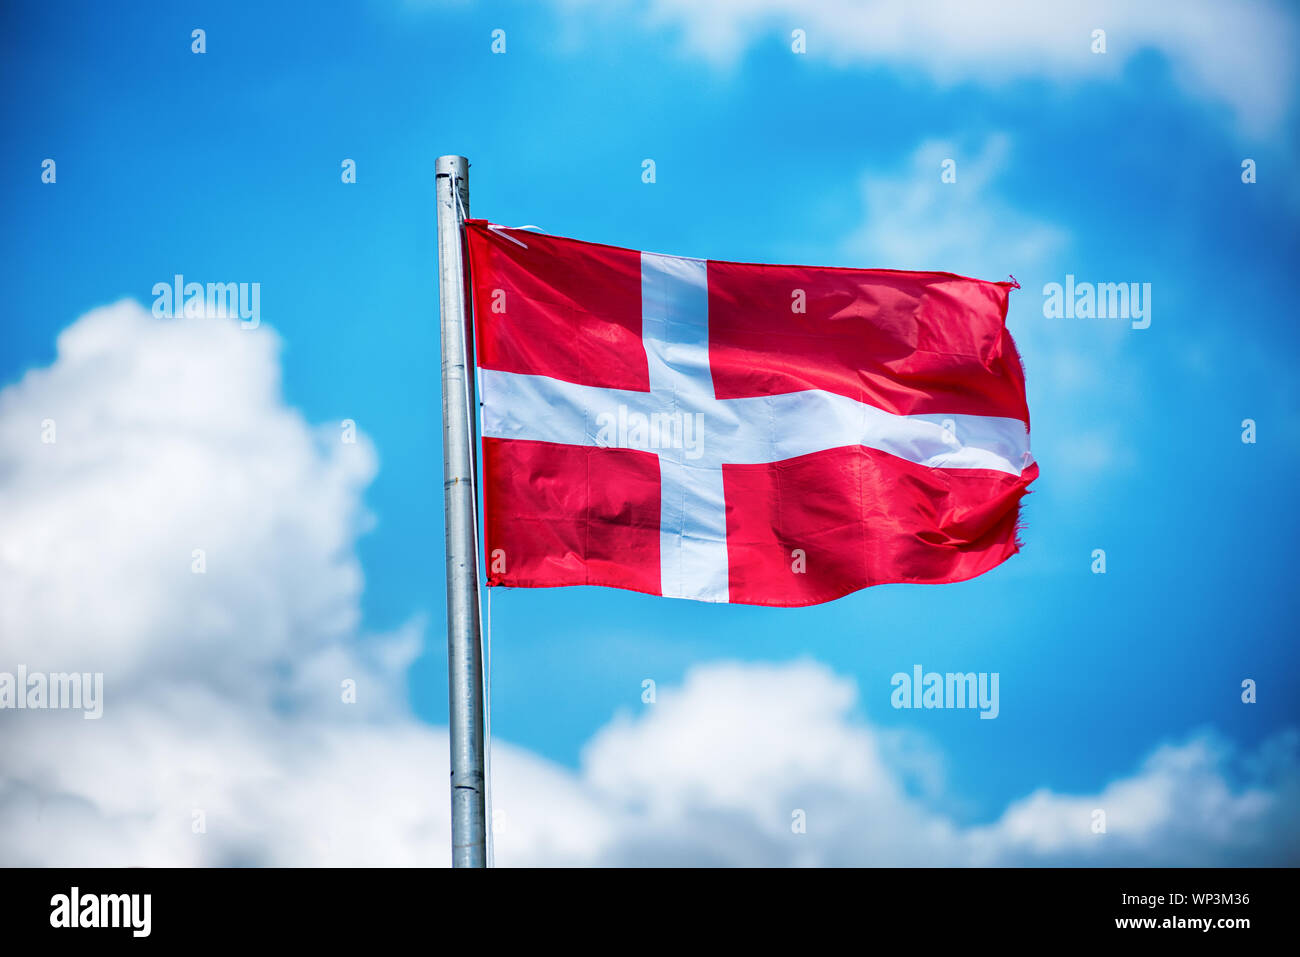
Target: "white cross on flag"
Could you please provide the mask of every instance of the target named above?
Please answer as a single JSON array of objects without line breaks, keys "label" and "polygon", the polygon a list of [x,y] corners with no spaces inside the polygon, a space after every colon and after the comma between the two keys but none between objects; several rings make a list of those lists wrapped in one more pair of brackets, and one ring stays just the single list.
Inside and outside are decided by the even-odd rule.
[{"label": "white cross on flag", "polygon": [[522,587],[601,585],[703,601],[792,606],[828,601],[873,584],[955,582],[982,574],[1016,552],[1019,502],[1038,472],[1029,450],[1029,421],[1021,362],[1005,323],[1010,283],[981,281],[945,273],[745,264],[659,255],[466,221],[483,417],[485,562],[489,584]]}]

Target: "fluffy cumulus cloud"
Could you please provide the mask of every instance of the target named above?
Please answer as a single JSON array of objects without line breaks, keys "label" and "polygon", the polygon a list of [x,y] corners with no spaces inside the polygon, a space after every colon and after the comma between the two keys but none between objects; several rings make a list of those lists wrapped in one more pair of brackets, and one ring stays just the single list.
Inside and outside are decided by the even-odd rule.
[{"label": "fluffy cumulus cloud", "polygon": [[[984,0],[932,0],[920,3],[909,0],[826,0],[812,4],[797,0],[627,0],[649,23],[677,29],[687,50],[725,66],[758,39],[775,36],[789,38],[793,29],[805,30],[808,56],[823,56],[840,64],[879,65],[921,70],[940,85],[971,81],[994,85],[1036,75],[1063,82],[1114,79],[1135,56],[1152,49],[1167,58],[1173,78],[1189,96],[1227,107],[1248,134],[1265,134],[1276,128],[1294,104],[1296,23],[1285,5],[1271,0],[1243,0],[1228,5],[1211,0],[1186,0],[1176,3],[1135,3],[1124,0]],[[1106,53],[1092,53],[1094,30],[1106,31]],[[593,0],[561,0],[566,8],[589,12]]]},{"label": "fluffy cumulus cloud", "polygon": [[[1157,750],[1133,775],[1111,783],[1099,793],[1073,796],[1042,790],[1010,806],[995,822],[964,827],[904,786],[891,735],[855,719],[856,688],[812,661],[782,665],[719,663],[697,669],[642,717],[618,719],[598,733],[585,751],[581,776],[584,787],[612,807],[614,840],[601,850],[600,863],[833,865],[1176,864],[1294,862],[1300,854],[1300,771],[1294,734],[1274,739],[1247,760],[1209,733]],[[1093,831],[1097,810],[1105,811],[1105,834]],[[806,822],[806,834],[792,828],[796,810]]]},{"label": "fluffy cumulus cloud", "polygon": [[[55,362],[0,392],[0,670],[104,672],[103,717],[89,721],[76,711],[0,711],[0,864],[440,864],[449,858],[446,730],[415,721],[403,697],[404,673],[422,638],[418,621],[390,636],[361,633],[356,538],[367,526],[360,498],[377,462],[366,439],[344,443],[337,422],[314,429],[281,400],[277,343],[269,329],[210,319],[158,321],[131,302],[82,317],[62,334]],[[1296,860],[1300,777],[1294,737],[1279,738],[1249,757],[1206,735],[1162,749],[1131,775],[1091,795],[1032,794],[987,825],[962,824],[936,809],[935,795],[906,783],[926,768],[900,769],[895,738],[858,720],[854,685],[812,662],[771,665],[723,662],[700,667],[636,715],[617,716],[594,734],[576,771],[499,741],[494,750],[497,860],[503,864],[594,864],[1277,863]],[[1091,833],[1095,808],[1107,811],[1107,834]],[[356,681],[357,704],[341,700],[345,680]],[[791,830],[796,809],[807,815],[806,834]]]}]

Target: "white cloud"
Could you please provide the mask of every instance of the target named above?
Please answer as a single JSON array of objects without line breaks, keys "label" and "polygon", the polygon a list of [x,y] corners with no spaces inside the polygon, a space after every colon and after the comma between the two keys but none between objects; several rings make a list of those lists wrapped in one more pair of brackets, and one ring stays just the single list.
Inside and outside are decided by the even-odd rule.
[{"label": "white cloud", "polygon": [[[416,722],[403,699],[404,673],[420,639],[418,622],[390,637],[358,635],[360,577],[354,543],[365,523],[360,495],[376,464],[369,444],[343,445],[336,424],[312,429],[279,398],[277,344],[266,326],[251,332],[217,320],[156,321],[126,302],[85,316],[62,334],[55,364],[0,392],[0,575],[1,669],[104,671],[104,715],[92,721],[72,712],[0,711],[0,864],[441,864],[449,858],[446,730]],[[1135,772],[1091,796],[1035,792],[990,824],[969,826],[936,809],[944,799],[939,756],[910,745],[907,767],[899,767],[899,739],[858,719],[854,684],[811,662],[776,665],[721,662],[698,668],[635,716],[620,715],[593,736],[576,772],[501,741],[493,750],[501,864],[671,864],[1259,863],[1296,861],[1300,776],[1294,736],[1272,741],[1238,773],[1232,749],[1206,735],[1160,750]],[[1107,809],[1109,834],[1099,838],[1088,829],[1095,806]],[[207,548],[208,574],[190,573],[192,547]],[[358,682],[358,705],[339,701],[344,677]],[[806,811],[808,834],[791,833],[791,812]],[[44,419],[56,420],[56,443],[40,442]],[[194,812],[203,812],[206,833],[193,833]]]},{"label": "white cloud", "polygon": [[[198,679],[232,697],[260,701],[284,690],[272,680],[272,668],[326,652],[355,629],[362,576],[351,546],[363,517],[358,497],[376,468],[370,443],[342,444],[337,424],[314,431],[280,401],[277,342],[270,330],[244,331],[217,319],[160,322],[129,302],[89,313],[60,336],[55,365],[32,372],[0,396],[0,477],[8,500],[22,505],[0,511],[0,617],[8,653],[38,670],[63,662],[80,670],[107,671],[118,693],[140,681]],[[195,548],[205,552],[206,575],[191,573]],[[52,420],[54,442],[42,442],[42,421]]]},{"label": "white cloud", "polygon": [[[1018,211],[1000,199],[995,186],[1010,161],[1012,144],[1005,134],[993,134],[973,149],[937,139],[920,144],[909,158],[905,170],[891,174],[869,173],[863,177],[864,224],[845,241],[846,251],[861,262],[875,267],[948,271],[988,279],[1003,279],[1013,270],[1039,269],[1068,242],[1068,233],[1059,227]],[[943,182],[940,177],[946,160],[953,160],[956,182]]]},{"label": "white cloud", "polygon": [[[1214,735],[1201,734],[1178,746],[1164,746],[1149,757],[1135,775],[1111,783],[1098,795],[1072,797],[1041,791],[1011,805],[995,825],[970,834],[976,852],[1000,863],[1064,862],[1126,866],[1155,864],[1168,866],[1294,864],[1300,857],[1300,769],[1297,765],[1297,738],[1290,732],[1265,743],[1256,755],[1239,762],[1231,747]],[[1081,823],[1090,820],[1094,808],[1106,811],[1107,834],[1100,839]],[[1230,767],[1247,764],[1245,785],[1235,789],[1227,781]]]},{"label": "white cloud", "polygon": [[[1229,107],[1247,132],[1263,135],[1276,127],[1291,109],[1295,75],[1296,24],[1281,5],[1263,0],[1244,0],[1230,5],[1209,0],[1139,4],[1122,0],[995,0],[933,0],[929,2],[833,0],[810,4],[796,0],[638,0],[633,4],[649,23],[679,29],[685,49],[721,65],[730,63],[759,38],[773,36],[788,39],[793,28],[806,30],[809,57],[827,56],[832,62],[920,69],[942,86],[971,81],[994,85],[1021,78],[1042,76],[1066,83],[1115,78],[1137,54],[1152,48],[1167,57],[1174,79],[1189,95]],[[1106,30],[1107,53],[1091,53],[1093,30]],[[589,15],[592,0],[561,0],[563,7]]]},{"label": "white cloud", "polygon": [[[1295,735],[1285,735],[1260,750],[1270,758],[1233,785],[1237,754],[1210,734],[1159,749],[1132,775],[1113,782],[1096,795],[1064,795],[1044,790],[1012,805],[992,824],[965,827],[904,790],[880,731],[855,718],[856,691],[852,683],[809,661],[785,665],[722,663],[696,668],[677,692],[665,694],[638,719],[623,717],[602,730],[584,753],[581,777],[587,787],[625,816],[616,843],[603,849],[601,863],[825,865],[949,865],[1026,863],[1192,864],[1294,862],[1300,852],[1300,773]],[[807,812],[807,834],[791,833],[792,810]],[[1093,834],[1093,810],[1106,811],[1106,834]]]}]

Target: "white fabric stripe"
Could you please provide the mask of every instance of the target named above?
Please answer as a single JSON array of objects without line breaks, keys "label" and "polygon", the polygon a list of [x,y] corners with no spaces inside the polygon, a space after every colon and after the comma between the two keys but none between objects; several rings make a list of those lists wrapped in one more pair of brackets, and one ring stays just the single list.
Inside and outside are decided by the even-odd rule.
[{"label": "white fabric stripe", "polygon": [[727,602],[729,598],[729,565],[726,541],[725,504],[723,473],[720,468],[703,468],[683,463],[660,455],[662,498],[660,545],[662,595],[666,597],[690,598],[714,602]]},{"label": "white fabric stripe", "polygon": [[1027,428],[1019,419],[958,414],[895,415],[832,393],[809,391],[757,398],[714,400],[706,412],[698,459],[689,459],[689,450],[662,450],[628,436],[622,443],[616,429],[602,434],[597,418],[604,413],[616,422],[622,405],[625,418],[636,413],[646,417],[672,410],[660,394],[583,386],[544,377],[482,369],[483,431],[489,437],[525,439],[586,446],[619,446],[679,454],[698,467],[714,468],[724,464],[758,464],[778,461],[822,450],[857,445],[877,449],[922,465],[941,468],[984,468],[1019,476],[1031,461]]},{"label": "white fabric stripe", "polygon": [[[642,253],[642,334],[647,357],[651,396],[658,400],[656,404],[671,417],[668,422],[682,421],[681,416],[703,411],[716,404],[708,355],[708,304],[707,269],[704,261]],[[730,592],[722,469],[688,457],[691,451],[682,444],[658,442],[657,446],[661,471],[661,591],[665,597],[685,597],[725,603]],[[701,449],[708,440],[701,435]]]}]

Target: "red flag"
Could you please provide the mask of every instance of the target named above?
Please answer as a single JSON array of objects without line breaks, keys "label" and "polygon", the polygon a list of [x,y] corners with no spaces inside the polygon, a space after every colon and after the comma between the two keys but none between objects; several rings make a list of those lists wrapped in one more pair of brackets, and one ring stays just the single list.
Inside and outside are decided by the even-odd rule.
[{"label": "red flag", "polygon": [[1018,504],[1038,472],[1029,451],[1029,421],[1021,362],[1005,323],[1010,285],[941,273],[749,264],[671,257],[498,227],[474,219],[467,222],[483,418],[485,557],[489,584],[522,587],[601,585],[698,600],[784,606],[815,605],[873,584],[956,582],[980,575],[1016,552]]}]

